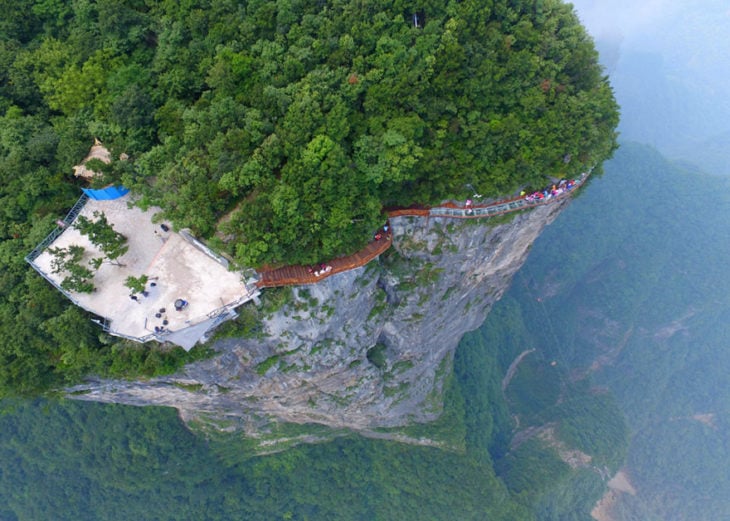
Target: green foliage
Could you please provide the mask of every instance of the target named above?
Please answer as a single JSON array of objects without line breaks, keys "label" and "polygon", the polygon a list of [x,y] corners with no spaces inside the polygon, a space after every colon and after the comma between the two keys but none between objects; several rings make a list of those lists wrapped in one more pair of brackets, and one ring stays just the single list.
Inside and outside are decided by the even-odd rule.
[{"label": "green foliage", "polygon": [[[466,422],[473,411],[466,408],[466,404],[462,384],[453,372],[443,376],[442,384],[443,388],[435,391],[428,398],[433,398],[444,401],[442,411],[437,420],[426,424],[414,424],[399,430],[415,438],[423,438],[430,439],[443,444],[444,450],[453,450],[464,452],[470,449],[466,444],[467,434]],[[471,457],[478,459],[479,453],[469,451]],[[433,408],[438,410],[438,406]]]},{"label": "green foliage", "polygon": [[262,376],[271,368],[278,364],[280,361],[280,355],[273,355],[265,360],[256,366],[256,373]]},{"label": "green foliage", "polygon": [[617,111],[608,83],[601,73],[592,44],[570,8],[555,0],[543,1],[539,8],[502,1],[487,5],[453,0],[424,7],[426,25],[416,29],[410,8],[378,0],[367,4],[348,1],[329,6],[316,1],[254,3],[244,9],[224,0],[209,0],[199,7],[82,1],[72,5],[40,0],[19,8],[14,4],[3,21],[0,55],[3,72],[0,109],[16,108],[50,122],[53,131],[38,137],[38,152],[77,162],[92,135],[104,140],[117,158],[122,151],[130,157],[103,168],[105,181],[121,182],[145,196],[145,202],[162,205],[168,219],[208,237],[221,230],[233,238],[227,246],[241,264],[313,263],[361,248],[381,223],[383,204],[431,203],[462,194],[467,183],[486,195],[505,194],[524,184],[542,184],[546,175],[573,175],[607,157],[613,151]]},{"label": "green foliage", "polygon": [[626,456],[625,449],[628,445],[628,429],[621,410],[619,409],[613,396],[606,393],[576,393],[568,399],[559,404],[557,414],[561,420],[558,430],[559,438],[569,445],[591,455],[596,465],[606,465],[613,469],[618,469]]},{"label": "green foliage", "polygon": [[605,491],[605,481],[594,468],[584,468],[573,471],[564,480],[557,482],[553,481],[553,490],[548,494],[543,495],[538,501],[534,509],[538,520],[545,521],[593,521],[591,513],[597,502],[603,495]]},{"label": "green foliage", "polygon": [[532,438],[526,441],[513,450],[497,463],[497,471],[504,481],[509,490],[527,505],[534,505],[559,482],[568,478],[570,473],[570,468],[561,459],[555,451],[540,440]]},{"label": "green foliage", "polygon": [[[512,501],[487,462],[474,461],[464,454],[432,448],[350,437],[319,444],[297,446],[269,456],[255,456],[247,440],[236,434],[223,434],[208,440],[196,436],[182,425],[173,409],[132,407],[70,402],[4,402],[0,419],[0,501],[5,517],[20,519],[96,520],[101,519],[169,519],[204,518],[212,521],[245,518],[249,520],[291,519],[384,520],[531,520],[528,510]],[[281,428],[282,435],[325,434],[320,427]]]},{"label": "green foliage", "polygon": [[[0,85],[0,248],[0,396],[35,394],[77,381],[89,374],[104,376],[126,376],[170,373],[185,363],[209,355],[205,349],[185,353],[181,348],[163,352],[157,347],[132,345],[109,337],[92,321],[93,317],[77,308],[29,267],[23,258],[54,228],[56,221],[64,216],[78,198],[79,188],[71,183],[71,167],[87,154],[92,138],[88,125],[91,114],[86,109],[67,117],[53,114],[43,102],[37,82],[70,59],[72,42],[64,44],[56,38],[39,41],[26,48],[6,37],[11,31],[0,35],[0,57],[7,66],[2,72],[11,82]],[[40,38],[44,27],[51,31],[72,31],[93,27],[77,20],[70,24],[70,8],[55,2],[33,3],[20,2],[11,7],[22,6],[35,32],[22,34],[22,41]],[[64,272],[69,291],[93,290],[93,270],[78,246],[62,254],[74,273]],[[97,38],[81,38],[75,50],[84,57],[89,47]],[[32,14],[37,9],[54,13],[48,17]]]},{"label": "green foliage", "polygon": [[146,275],[139,276],[141,277],[128,276],[125,281],[125,286],[129,288],[133,293],[142,293],[145,291],[148,278]]},{"label": "green foliage", "polygon": [[77,216],[74,225],[81,234],[88,236],[91,243],[102,251],[107,259],[114,264],[119,264],[116,260],[128,251],[127,238],[122,234],[114,230],[113,226],[108,221],[104,212],[94,211],[95,220],[91,220],[82,215]]},{"label": "green foliage", "polygon": [[[455,367],[467,375],[464,380],[471,388],[480,381],[477,376],[481,374],[489,386],[482,392],[464,392],[471,415],[467,417],[467,423],[481,421],[485,431],[467,429],[467,445],[495,457],[497,473],[517,497],[536,512],[540,520],[587,520],[591,509],[602,494],[605,486],[599,472],[616,472],[623,462],[628,444],[628,430],[624,416],[612,395],[592,387],[589,380],[578,377],[562,357],[546,358],[559,333],[565,333],[572,324],[565,322],[566,311],[552,322],[535,297],[521,302],[515,299],[527,289],[518,283],[494,308],[479,331],[465,337],[455,359]],[[586,467],[569,468],[557,451],[581,451],[591,459]],[[520,361],[511,379],[499,382],[521,354]],[[524,349],[535,345],[535,351]],[[512,415],[517,419],[517,432]]]},{"label": "green foliage", "polygon": [[489,336],[495,329],[490,327],[465,335],[460,344],[454,358],[454,371],[458,376],[468,415],[465,415],[467,448],[475,454],[487,457],[499,458],[507,452],[513,428],[513,421],[500,386],[502,371],[496,359],[498,353],[508,350],[509,342],[495,350],[495,344],[491,344]]},{"label": "green foliage", "polygon": [[387,360],[385,356],[386,345],[381,343],[377,343],[367,351],[366,357],[369,362],[379,369],[384,369],[387,363]]},{"label": "green foliage", "polygon": [[387,295],[384,289],[377,287],[375,295],[375,303],[373,307],[370,311],[368,315],[368,321],[375,319],[377,317],[387,309],[389,305],[388,302]]},{"label": "green foliage", "polygon": [[261,324],[262,316],[259,307],[254,303],[248,303],[237,309],[238,317],[232,320],[227,321],[217,328],[214,335],[214,339],[225,338],[250,338],[255,336],[261,334]]},{"label": "green foliage", "polygon": [[83,293],[90,293],[94,291],[94,286],[91,281],[95,273],[82,263],[85,253],[85,249],[77,245],[72,245],[66,248],[49,248],[49,252],[53,257],[51,264],[52,273],[65,275],[61,283],[61,287],[68,291],[73,291]]}]

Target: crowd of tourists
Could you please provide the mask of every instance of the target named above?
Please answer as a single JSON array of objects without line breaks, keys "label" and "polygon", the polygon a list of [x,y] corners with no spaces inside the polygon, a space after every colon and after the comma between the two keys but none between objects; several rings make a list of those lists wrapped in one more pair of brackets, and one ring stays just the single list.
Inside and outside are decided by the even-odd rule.
[{"label": "crowd of tourists", "polygon": [[332,266],[328,264],[320,264],[318,268],[314,266],[309,266],[307,269],[308,273],[318,277],[322,276],[332,271]]},{"label": "crowd of tourists", "polygon": [[532,193],[528,194],[523,190],[520,195],[524,197],[529,202],[539,202],[553,198],[558,196],[573,189],[577,184],[575,180],[562,179],[559,183],[553,185],[541,191],[536,191]]}]

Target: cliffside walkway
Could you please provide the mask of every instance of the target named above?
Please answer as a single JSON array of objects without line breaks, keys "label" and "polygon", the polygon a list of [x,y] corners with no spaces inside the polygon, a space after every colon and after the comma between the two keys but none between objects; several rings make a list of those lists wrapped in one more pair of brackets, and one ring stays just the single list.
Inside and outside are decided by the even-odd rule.
[{"label": "cliffside walkway", "polygon": [[[318,268],[295,265],[275,268],[262,268],[258,270],[259,279],[256,284],[259,288],[303,285],[316,283],[332,275],[363,266],[387,250],[392,245],[392,235],[388,232],[379,240],[372,241],[363,249],[351,255],[337,258]],[[493,217],[548,204],[565,199],[579,188],[585,181],[591,172],[581,174],[571,189],[565,190],[558,195],[550,196],[544,199],[533,199],[529,196],[521,196],[489,203],[461,205],[451,202],[435,207],[394,208],[386,211],[388,218],[408,216],[417,217],[439,217],[468,219]]]},{"label": "cliffside walkway", "polygon": [[260,278],[256,283],[259,288],[311,284],[316,283],[332,275],[363,266],[387,250],[392,245],[392,235],[388,233],[383,235],[380,240],[371,241],[365,248],[351,255],[337,258],[327,263],[324,270],[320,267],[316,268],[296,265],[270,269],[259,269],[258,273]]}]

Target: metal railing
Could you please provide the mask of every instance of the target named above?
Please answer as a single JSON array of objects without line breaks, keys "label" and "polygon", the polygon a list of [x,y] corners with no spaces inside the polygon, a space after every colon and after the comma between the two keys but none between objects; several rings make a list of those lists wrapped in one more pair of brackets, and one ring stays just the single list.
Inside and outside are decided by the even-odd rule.
[{"label": "metal railing", "polygon": [[[256,290],[226,305],[222,306],[207,313],[206,316],[208,318],[213,318],[220,315],[241,305],[251,300],[252,300],[260,294],[260,292],[257,288]],[[195,323],[200,323],[205,319],[193,321]]]},{"label": "metal railing", "polygon": [[200,251],[223,266],[228,270],[230,264],[228,260],[216,253],[201,241],[192,235],[189,229],[182,229],[178,234]]},{"label": "metal railing", "polygon": [[25,257],[25,261],[31,264],[48,246],[54,242],[57,237],[61,235],[66,228],[72,224],[85,205],[89,198],[86,194],[83,194],[77,201],[65,217],[60,222],[65,224],[58,226],[45,238]]},{"label": "metal railing", "polygon": [[435,217],[447,217],[466,218],[489,217],[504,214],[524,208],[531,208],[548,204],[554,201],[562,199],[566,197],[572,193],[583,184],[593,170],[592,168],[586,172],[582,173],[572,188],[558,195],[539,200],[529,200],[523,196],[515,199],[493,203],[486,206],[455,207],[433,207],[429,209],[429,215]]},{"label": "metal railing", "polygon": [[61,287],[61,285],[55,281],[31,260],[26,256],[26,262],[28,262],[32,268],[51,284],[59,291],[76,305],[85,309],[86,309],[70,292]]}]

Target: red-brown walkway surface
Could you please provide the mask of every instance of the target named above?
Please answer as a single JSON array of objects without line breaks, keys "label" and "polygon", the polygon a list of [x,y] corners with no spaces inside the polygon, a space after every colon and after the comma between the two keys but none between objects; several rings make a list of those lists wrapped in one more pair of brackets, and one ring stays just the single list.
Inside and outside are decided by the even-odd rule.
[{"label": "red-brown walkway surface", "polygon": [[419,209],[411,208],[404,209],[399,209],[389,210],[387,213],[389,217],[414,216],[428,217],[430,212],[429,208],[417,208]]},{"label": "red-brown walkway surface", "polygon": [[351,255],[338,258],[332,260],[325,265],[331,266],[331,270],[322,275],[316,276],[308,267],[295,265],[271,269],[262,269],[258,271],[260,279],[257,283],[258,288],[310,284],[319,282],[331,275],[363,266],[387,250],[392,245],[392,234],[386,234],[381,239],[372,241],[363,249]]}]

